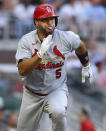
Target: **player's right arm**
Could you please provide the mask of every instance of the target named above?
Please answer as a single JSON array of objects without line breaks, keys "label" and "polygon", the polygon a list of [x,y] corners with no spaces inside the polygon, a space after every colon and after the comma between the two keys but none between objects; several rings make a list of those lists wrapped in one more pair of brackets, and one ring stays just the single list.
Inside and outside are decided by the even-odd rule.
[{"label": "player's right arm", "polygon": [[32,57],[31,52],[31,51],[27,42],[27,41],[24,40],[26,39],[22,39],[19,43],[16,55],[17,64],[19,73],[21,76],[24,76],[31,72],[34,68],[36,68],[38,64],[39,64],[46,53],[50,46],[53,42],[51,41],[52,37],[52,35],[50,35],[46,37],[43,41],[41,45],[41,47],[35,56]]},{"label": "player's right arm", "polygon": [[27,59],[21,59],[23,60],[19,61],[18,66],[18,71],[21,76],[24,76],[31,72],[34,68],[36,68],[39,63],[40,63],[41,59],[38,55],[35,55],[34,57]]}]

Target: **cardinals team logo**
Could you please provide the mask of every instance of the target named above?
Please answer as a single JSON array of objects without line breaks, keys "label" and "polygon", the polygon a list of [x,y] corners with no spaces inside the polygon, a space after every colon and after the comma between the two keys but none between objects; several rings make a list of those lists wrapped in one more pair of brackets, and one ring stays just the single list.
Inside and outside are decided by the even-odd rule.
[{"label": "cardinals team logo", "polygon": [[57,46],[54,46],[53,50],[54,54],[60,57],[64,60],[65,60],[65,58],[63,54],[57,49]]},{"label": "cardinals team logo", "polygon": [[48,7],[46,7],[46,9],[48,13],[52,12],[52,10]]}]

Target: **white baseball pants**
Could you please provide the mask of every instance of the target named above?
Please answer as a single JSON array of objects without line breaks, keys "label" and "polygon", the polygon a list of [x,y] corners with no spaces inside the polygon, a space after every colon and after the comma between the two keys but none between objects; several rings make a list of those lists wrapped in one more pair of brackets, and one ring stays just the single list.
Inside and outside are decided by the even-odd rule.
[{"label": "white baseball pants", "polygon": [[67,91],[66,91],[59,89],[56,90],[49,94],[50,95],[44,96],[39,96],[32,93],[26,89],[24,89],[22,102],[19,116],[18,121],[17,127],[17,131],[37,131],[37,130],[39,126],[39,122],[41,118],[43,112],[47,112],[52,121],[52,127],[53,131],[66,131],[67,129],[66,110],[67,112],[67,98],[68,94]]}]

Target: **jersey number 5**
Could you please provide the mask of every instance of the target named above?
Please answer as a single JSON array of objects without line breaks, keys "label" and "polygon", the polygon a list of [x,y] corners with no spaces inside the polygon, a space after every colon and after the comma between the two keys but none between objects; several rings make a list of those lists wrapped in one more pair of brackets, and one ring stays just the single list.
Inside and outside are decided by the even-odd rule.
[{"label": "jersey number 5", "polygon": [[61,76],[61,69],[57,69],[56,72],[56,79],[60,78]]}]

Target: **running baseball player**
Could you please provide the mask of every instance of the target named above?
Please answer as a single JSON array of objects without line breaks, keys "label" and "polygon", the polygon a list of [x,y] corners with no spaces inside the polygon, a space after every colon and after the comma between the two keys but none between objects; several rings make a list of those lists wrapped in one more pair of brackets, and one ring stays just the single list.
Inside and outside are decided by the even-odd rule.
[{"label": "running baseball player", "polygon": [[58,21],[58,17],[56,14],[54,7],[48,4],[44,4],[36,7],[33,15],[35,24],[37,29],[25,35],[21,38],[19,42],[18,47],[16,54],[16,61],[18,68],[18,70],[24,84],[24,89],[21,107],[18,122],[17,131],[37,131],[41,117],[43,112],[47,112],[52,121],[52,127],[53,131],[66,131],[67,129],[67,119],[66,115],[67,109],[67,103],[68,91],[66,83],[66,73],[65,68],[66,58],[66,54],[75,50],[76,53],[83,66],[82,69],[82,82],[86,82],[85,81],[86,76],[91,82],[92,78],[92,72],[89,61],[87,50],[84,44],[80,39],[79,36],[74,33],[70,31],[61,31],[54,28],[57,26]]}]

